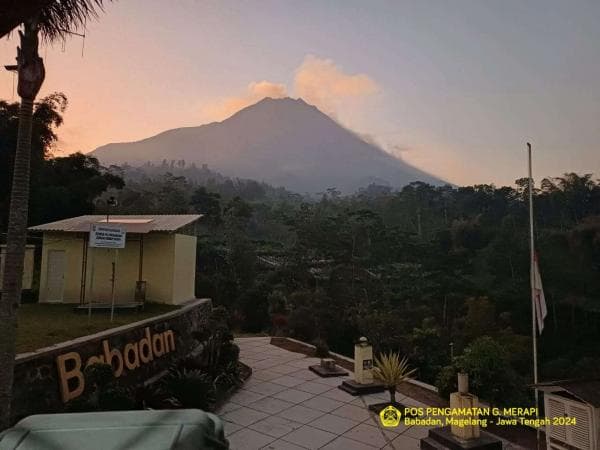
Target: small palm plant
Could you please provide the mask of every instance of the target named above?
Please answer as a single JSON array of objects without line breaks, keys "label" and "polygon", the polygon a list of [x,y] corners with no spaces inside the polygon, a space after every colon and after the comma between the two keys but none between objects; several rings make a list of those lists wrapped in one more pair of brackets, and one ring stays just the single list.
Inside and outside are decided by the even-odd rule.
[{"label": "small palm plant", "polygon": [[380,381],[388,390],[390,394],[390,400],[392,404],[396,403],[395,395],[397,386],[409,378],[417,369],[409,369],[407,356],[401,359],[398,353],[391,352],[379,354],[379,357],[375,357],[375,366],[373,369],[374,378]]}]

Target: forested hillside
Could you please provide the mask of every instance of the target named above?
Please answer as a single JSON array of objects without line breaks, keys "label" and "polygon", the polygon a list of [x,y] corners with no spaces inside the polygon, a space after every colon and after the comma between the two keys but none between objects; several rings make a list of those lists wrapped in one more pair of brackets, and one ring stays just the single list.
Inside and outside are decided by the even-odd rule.
[{"label": "forested hillside", "polygon": [[[138,198],[153,198],[159,202],[147,210],[173,212],[199,212],[206,215],[198,247],[197,295],[207,296],[231,309],[239,330],[292,335],[307,341],[324,341],[331,349],[351,355],[354,340],[363,334],[371,339],[378,350],[400,349],[419,370],[418,378],[451,391],[455,371],[460,367],[483,372],[479,379],[495,388],[478,387],[481,396],[501,402],[524,401],[531,370],[531,311],[530,307],[527,179],[517,180],[514,188],[482,185],[455,188],[413,183],[397,191],[374,184],[351,196],[343,196],[333,188],[314,201],[255,182],[212,177],[194,182],[167,172],[129,180],[130,170],[122,173],[127,186],[117,194],[121,199],[121,212],[142,212]],[[549,312],[539,344],[541,380],[600,375],[600,353],[596,345],[600,337],[600,184],[589,175],[568,174],[538,181],[534,196],[537,248]],[[451,365],[451,350],[456,357]]]},{"label": "forested hillside", "polygon": [[[334,187],[312,199],[258,182],[224,177],[206,167],[189,166],[183,161],[166,161],[160,166],[102,168],[95,159],[80,154],[65,158],[52,158],[49,153],[56,137],[51,130],[60,123],[61,97],[51,97],[40,104],[37,111],[31,224],[92,212],[104,213],[108,196],[116,196],[119,204],[114,213],[201,213],[205,215],[198,241],[197,296],[208,297],[230,309],[236,329],[246,332],[267,332],[327,344],[332,350],[351,355],[354,340],[363,335],[373,342],[377,350],[395,349],[408,356],[422,381],[438,384],[444,394],[453,388],[454,373],[461,367],[471,373],[474,391],[491,402],[502,403],[527,401],[527,384],[531,382],[531,310],[530,306],[527,179],[516,180],[515,187],[484,185],[461,187],[436,187],[416,181],[399,190],[373,185],[344,197]],[[600,187],[592,175],[570,173],[554,178],[536,179],[534,196],[537,248],[549,312],[540,342],[540,380],[600,375]],[[0,102],[0,134],[2,229],[4,233],[11,154],[14,150],[15,106]]]}]

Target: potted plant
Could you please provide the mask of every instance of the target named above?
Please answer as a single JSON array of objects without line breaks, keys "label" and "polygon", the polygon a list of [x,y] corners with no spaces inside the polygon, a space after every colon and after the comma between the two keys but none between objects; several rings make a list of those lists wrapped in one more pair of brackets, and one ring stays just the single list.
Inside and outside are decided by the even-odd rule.
[{"label": "potted plant", "polygon": [[417,369],[409,369],[407,357],[400,358],[399,354],[392,351],[388,353],[381,353],[374,361],[373,375],[375,379],[381,382],[386,388],[390,394],[390,402],[387,403],[371,405],[371,409],[379,411],[390,404],[397,407],[402,405],[396,402],[396,387],[408,379]]}]

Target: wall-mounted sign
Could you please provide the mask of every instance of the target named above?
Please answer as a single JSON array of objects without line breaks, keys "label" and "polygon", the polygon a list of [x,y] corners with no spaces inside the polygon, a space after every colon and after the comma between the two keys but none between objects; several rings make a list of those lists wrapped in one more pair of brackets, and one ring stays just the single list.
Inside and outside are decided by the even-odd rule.
[{"label": "wall-mounted sign", "polygon": [[370,359],[367,359],[363,360],[363,369],[365,370],[369,370],[373,368],[373,361]]},{"label": "wall-mounted sign", "polygon": [[154,334],[150,333],[150,327],[145,327],[144,336],[139,341],[127,343],[122,350],[117,348],[111,348],[108,340],[102,340],[102,353],[88,358],[86,364],[82,364],[81,355],[77,352],[70,352],[60,355],[56,358],[62,401],[66,402],[79,396],[84,392],[85,384],[83,373],[84,368],[91,364],[98,363],[110,364],[113,369],[113,375],[117,378],[127,371],[132,371],[168,353],[175,351],[175,339],[174,332],[170,330]]},{"label": "wall-mounted sign", "polygon": [[119,226],[112,225],[92,224],[90,229],[89,244],[90,247],[108,248],[124,248],[126,239],[126,230]]}]

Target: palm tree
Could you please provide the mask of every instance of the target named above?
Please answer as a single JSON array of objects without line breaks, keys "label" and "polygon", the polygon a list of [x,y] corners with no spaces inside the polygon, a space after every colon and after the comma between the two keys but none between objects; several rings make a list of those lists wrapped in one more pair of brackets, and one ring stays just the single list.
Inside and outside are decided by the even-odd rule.
[{"label": "palm tree", "polygon": [[[14,161],[8,223],[6,255],[2,283],[2,291],[0,305],[0,431],[10,426],[11,415],[10,411],[12,396],[17,318],[17,309],[20,303],[26,238],[29,197],[31,138],[34,101],[43,83],[45,76],[45,70],[42,58],[38,55],[39,37],[50,41],[63,37],[84,24],[87,19],[96,16],[97,7],[102,7],[102,0],[38,0],[34,2],[9,1],[10,6],[7,11],[1,11],[0,17],[11,18],[12,22],[0,23],[0,33],[4,34],[23,22],[23,30],[19,31],[20,45],[17,50],[17,65],[6,67],[10,70],[16,70],[18,74],[18,93],[21,99],[17,145]],[[27,7],[15,7],[27,3]]]},{"label": "palm tree", "polygon": [[417,369],[409,369],[407,357],[401,359],[397,353],[381,353],[379,357],[375,357],[375,366],[373,369],[374,378],[380,381],[388,390],[390,394],[390,401],[393,405],[397,402],[395,396],[397,386],[408,379]]}]

